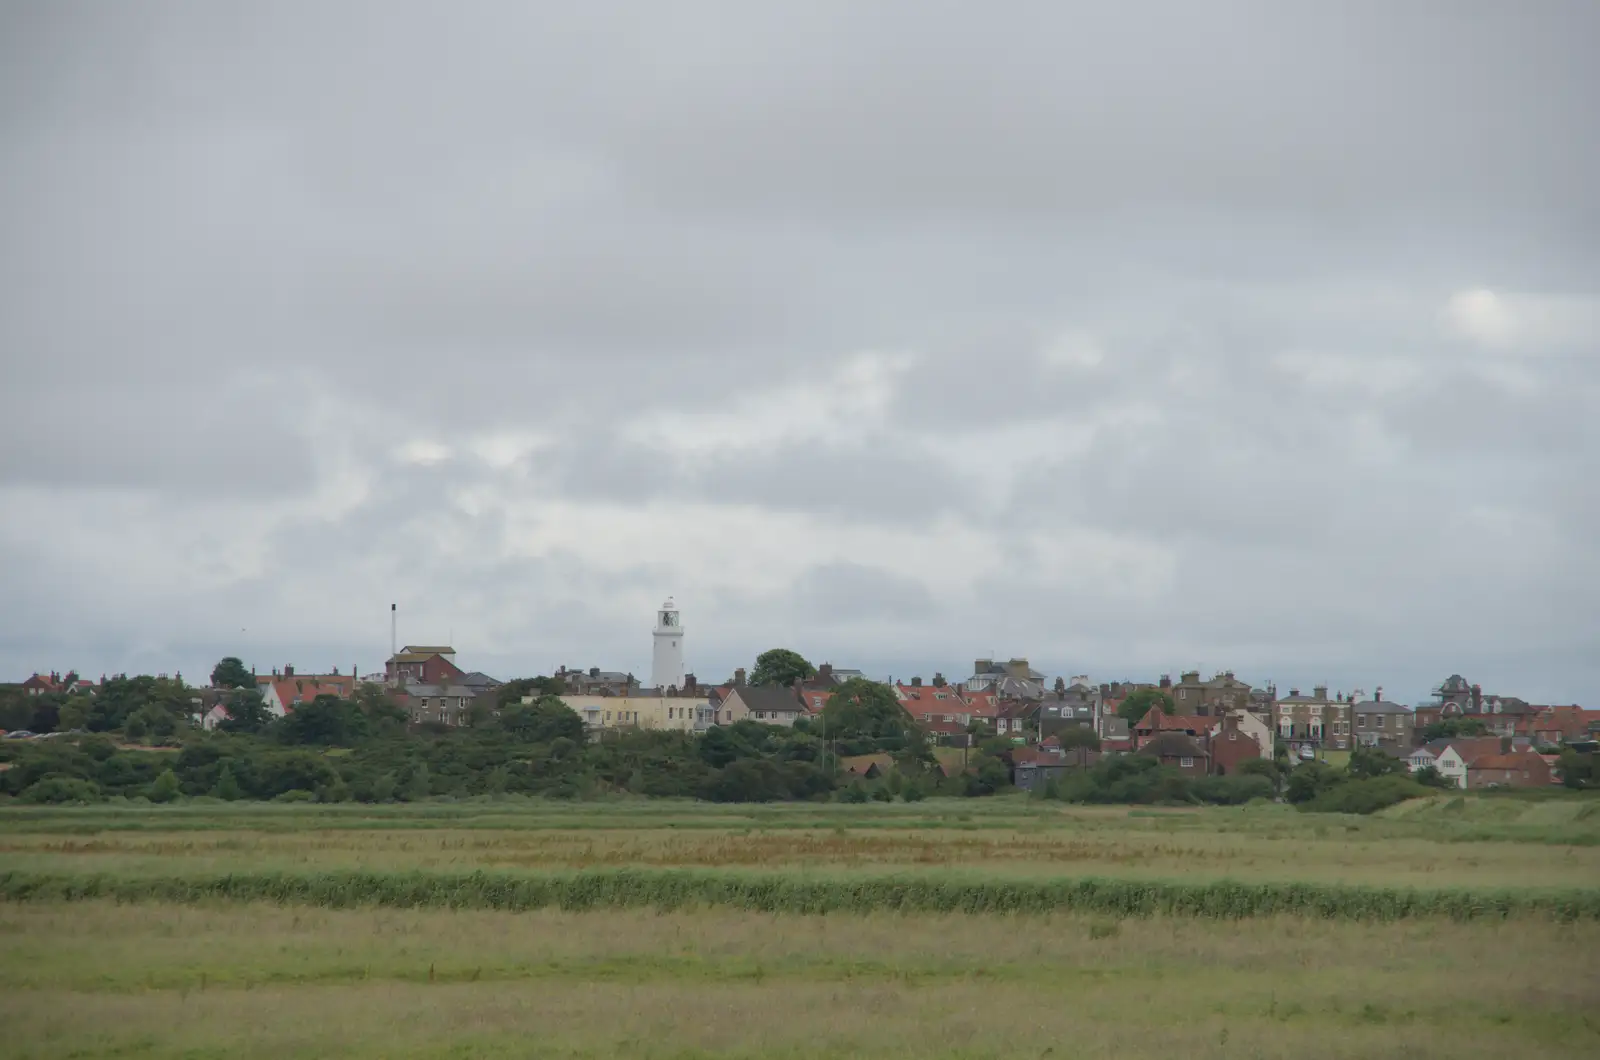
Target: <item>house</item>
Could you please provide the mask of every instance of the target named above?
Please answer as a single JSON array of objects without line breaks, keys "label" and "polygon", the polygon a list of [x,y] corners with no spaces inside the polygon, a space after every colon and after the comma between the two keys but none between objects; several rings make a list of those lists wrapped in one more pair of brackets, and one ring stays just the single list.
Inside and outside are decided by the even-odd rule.
[{"label": "house", "polygon": [[1314,688],[1311,696],[1302,695],[1297,688],[1292,688],[1289,695],[1278,700],[1274,706],[1273,723],[1277,736],[1287,742],[1294,751],[1308,747],[1316,751],[1323,748],[1346,749],[1351,746],[1349,704],[1343,695],[1330,699],[1327,686],[1319,685]]},{"label": "house", "polygon": [[454,662],[455,650],[448,646],[423,646],[407,645],[385,662],[385,683],[393,687],[415,684],[437,685],[457,683],[466,675]]},{"label": "house", "polygon": [[994,726],[997,734],[1014,737],[1024,737],[1026,733],[1034,728],[1041,705],[1038,701],[1031,701],[1011,699],[1000,701],[995,713]]},{"label": "house", "polygon": [[1163,765],[1172,767],[1187,775],[1204,777],[1209,771],[1209,754],[1196,739],[1182,732],[1166,731],[1142,743],[1136,753],[1157,758]]},{"label": "house", "polygon": [[597,667],[592,667],[586,671],[560,666],[554,676],[562,681],[567,692],[580,696],[610,695],[615,696],[634,696],[639,694],[641,687],[632,674],[614,671],[604,671]]},{"label": "house", "polygon": [[1000,697],[1027,700],[1036,700],[1044,696],[1046,679],[1045,675],[1033,669],[1025,658],[1014,658],[1004,663],[998,663],[992,659],[977,659],[974,663],[974,674],[965,681],[965,690],[973,692],[993,691]]},{"label": "house", "polygon": [[[1275,750],[1275,735],[1270,723],[1270,715],[1265,717],[1249,709],[1233,710],[1226,716],[1235,722],[1238,731],[1256,744],[1259,754],[1264,757],[1273,757]],[[1211,729],[1213,735],[1220,731],[1220,722]]]},{"label": "house", "polygon": [[1107,713],[1102,717],[1100,734],[1103,746],[1109,748],[1113,745],[1119,745],[1126,744],[1128,749],[1132,750],[1132,736],[1129,723],[1126,719],[1114,714]]},{"label": "house", "polygon": [[1473,759],[1467,767],[1465,785],[1469,789],[1496,787],[1546,787],[1551,784],[1552,776],[1549,764],[1538,754],[1526,750],[1514,752],[1484,755]]},{"label": "house", "polygon": [[1414,720],[1411,709],[1395,702],[1383,700],[1381,686],[1374,700],[1357,702],[1348,705],[1348,712],[1353,721],[1352,729],[1356,745],[1371,747],[1410,748],[1413,743]]},{"label": "house", "polygon": [[1142,748],[1145,742],[1153,739],[1164,733],[1172,732],[1203,740],[1217,719],[1190,715],[1168,714],[1159,707],[1153,707],[1132,727],[1133,739],[1136,749]]},{"label": "house", "polygon": [[1098,732],[1102,701],[1099,687],[1090,684],[1087,676],[1074,676],[1070,682],[1058,681],[1057,689],[1044,695],[1039,715],[1041,735],[1045,736],[1072,727],[1082,727]]},{"label": "house", "polygon": [[1251,685],[1237,679],[1232,671],[1220,672],[1208,681],[1201,681],[1199,671],[1189,671],[1181,674],[1179,682],[1170,686],[1167,691],[1173,696],[1176,713],[1203,716],[1221,716],[1229,711],[1246,709],[1250,703]]},{"label": "house", "polygon": [[394,694],[395,701],[406,713],[413,724],[432,722],[455,726],[465,725],[469,722],[471,708],[477,696],[476,690],[463,684],[431,684],[415,683],[406,685]]},{"label": "house", "polygon": [[1540,709],[1515,696],[1484,695],[1480,685],[1470,684],[1458,674],[1452,674],[1433,693],[1438,700],[1436,704],[1419,707],[1414,713],[1414,727],[1419,729],[1448,718],[1474,717],[1480,719],[1491,733],[1498,736],[1531,738],[1533,719]]},{"label": "house", "polygon": [[1448,741],[1440,741],[1414,747],[1406,759],[1409,772],[1414,774],[1425,768],[1433,768],[1437,771],[1437,753],[1442,747],[1436,749],[1434,743],[1447,745]]},{"label": "house", "polygon": [[35,672],[28,679],[21,683],[20,688],[26,695],[35,696],[58,691],[56,674],[44,675]]},{"label": "house", "polygon": [[1600,722],[1600,710],[1587,710],[1576,705],[1535,708],[1537,712],[1532,718],[1529,728],[1533,743],[1540,746],[1553,746],[1584,741],[1590,738],[1591,727]]},{"label": "house", "polygon": [[1501,740],[1495,737],[1462,738],[1458,737],[1431,741],[1425,748],[1434,754],[1433,766],[1440,775],[1450,780],[1459,788],[1466,788],[1468,763],[1475,758],[1501,753]]},{"label": "house", "polygon": [[278,717],[282,717],[300,703],[309,703],[321,695],[332,695],[346,700],[353,696],[357,686],[357,680],[353,674],[296,674],[293,666],[285,666],[282,672],[256,676],[257,688],[269,712]]},{"label": "house", "polygon": [[[563,694],[560,699],[577,714],[593,737],[610,730],[630,728],[703,732],[713,724],[731,723],[746,716],[743,704],[723,701],[716,711],[708,699],[651,695],[620,696]],[[727,716],[728,722],[719,721],[718,714]]]},{"label": "house", "polygon": [[867,780],[876,779],[889,773],[894,767],[893,757],[885,753],[877,753],[844,757],[839,759],[840,768],[847,774]]},{"label": "house", "polygon": [[792,727],[797,719],[811,717],[810,707],[800,698],[797,690],[780,686],[743,686],[732,688],[717,706],[718,713],[744,711],[740,716],[765,724]]},{"label": "house", "polygon": [[1264,733],[1268,733],[1265,724],[1241,706],[1223,717],[1209,730],[1206,746],[1209,753],[1210,772],[1221,775],[1235,775],[1243,762],[1263,757],[1263,748],[1256,737],[1245,729],[1250,722]]}]

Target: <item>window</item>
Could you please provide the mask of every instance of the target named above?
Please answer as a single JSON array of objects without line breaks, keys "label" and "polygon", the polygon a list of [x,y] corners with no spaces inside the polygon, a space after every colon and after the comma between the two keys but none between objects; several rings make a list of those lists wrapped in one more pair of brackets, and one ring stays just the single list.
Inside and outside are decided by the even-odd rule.
[{"label": "window", "polygon": [[1367,723],[1367,715],[1357,715],[1357,728],[1365,728]]},{"label": "window", "polygon": [[1180,768],[1192,768],[1194,764],[1194,760],[1192,756],[1185,756],[1180,758]]},{"label": "window", "polygon": [[1177,697],[1181,700],[1186,699],[1186,690],[1180,688],[1177,693]]},{"label": "window", "polygon": [[1376,727],[1381,728],[1385,727],[1385,717],[1381,715],[1374,718]]},{"label": "window", "polygon": [[1231,741],[1236,741],[1238,736],[1237,732],[1230,730],[1228,734],[1228,739]]}]

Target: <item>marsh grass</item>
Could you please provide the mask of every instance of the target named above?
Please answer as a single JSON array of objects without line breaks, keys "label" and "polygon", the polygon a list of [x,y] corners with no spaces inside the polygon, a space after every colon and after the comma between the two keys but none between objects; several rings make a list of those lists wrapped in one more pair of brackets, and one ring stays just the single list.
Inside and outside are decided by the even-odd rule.
[{"label": "marsh grass", "polygon": [[1582,1014],[1600,999],[1600,926],[1528,920],[1371,926],[1281,916],[1237,923],[1181,918],[1126,920],[1061,915],[985,917],[881,914],[819,918],[732,912],[570,912],[343,911],[265,906],[171,907],[86,903],[0,907],[0,931],[9,953],[0,970],[0,1010],[9,1032],[7,1056],[480,1056],[773,1057],[870,1055],[899,1057],[1110,1056],[1591,1055],[1600,1038]]}]

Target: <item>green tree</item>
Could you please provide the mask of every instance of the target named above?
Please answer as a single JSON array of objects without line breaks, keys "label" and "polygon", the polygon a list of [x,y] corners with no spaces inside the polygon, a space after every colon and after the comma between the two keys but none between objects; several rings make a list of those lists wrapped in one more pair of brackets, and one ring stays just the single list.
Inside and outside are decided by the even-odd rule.
[{"label": "green tree", "polygon": [[86,727],[91,702],[90,697],[83,695],[74,695],[69,697],[59,710],[57,729],[68,732]]},{"label": "green tree", "polygon": [[1481,719],[1473,717],[1445,718],[1425,726],[1422,731],[1423,742],[1445,738],[1468,737],[1480,737],[1488,734],[1487,724]]},{"label": "green tree", "polygon": [[213,688],[254,688],[256,684],[255,678],[239,658],[230,656],[220,660],[211,673],[211,684]]},{"label": "green tree", "polygon": [[1456,787],[1455,782],[1442,774],[1432,765],[1421,767],[1413,776],[1413,780],[1424,786],[1445,789],[1452,789]]},{"label": "green tree", "polygon": [[816,673],[815,667],[801,655],[791,650],[776,648],[762,653],[757,658],[749,679],[751,685],[765,685],[788,686],[799,680],[810,678]]},{"label": "green tree", "polygon": [[851,678],[831,694],[821,713],[829,741],[870,741],[878,746],[921,752],[925,745],[923,734],[888,686],[860,678]]},{"label": "green tree", "polygon": [[550,743],[558,739],[584,741],[585,735],[582,719],[564,701],[553,695],[543,695],[532,704],[515,703],[502,709],[499,720],[499,727],[520,742],[533,743]]},{"label": "green tree", "polygon": [[1404,762],[1377,749],[1357,746],[1351,753],[1347,768],[1352,777],[1361,778],[1372,778],[1406,772],[1407,768]]},{"label": "green tree", "polygon": [[1174,707],[1174,701],[1171,695],[1160,689],[1145,688],[1134,691],[1119,704],[1116,709],[1117,716],[1124,718],[1132,725],[1138,722],[1154,707],[1159,707],[1165,712],[1171,712]]},{"label": "green tree", "polygon": [[1581,754],[1568,747],[1560,752],[1557,769],[1563,785],[1569,789],[1584,790],[1600,787],[1600,767],[1597,767],[1597,755],[1593,753]]},{"label": "green tree", "polygon": [[405,788],[405,796],[408,801],[418,801],[428,798],[431,793],[431,781],[427,763],[419,762],[414,765]]},{"label": "green tree", "polygon": [[395,775],[391,772],[386,772],[378,776],[372,783],[372,797],[374,802],[388,802],[393,799],[398,785]]},{"label": "green tree", "polygon": [[1086,748],[1092,750],[1098,750],[1101,746],[1100,737],[1090,728],[1083,726],[1071,726],[1058,731],[1055,736],[1060,746],[1064,751],[1079,748]]},{"label": "green tree", "polygon": [[244,793],[235,776],[229,762],[223,761],[219,771],[217,781],[212,793],[217,797],[229,801],[234,801],[243,797]]},{"label": "green tree", "polygon": [[169,768],[159,774],[148,790],[147,797],[153,802],[162,803],[169,802],[181,795],[181,784],[173,769]]},{"label": "green tree", "polygon": [[368,735],[369,727],[367,717],[356,704],[331,694],[316,696],[312,702],[299,704],[277,723],[274,730],[282,742],[292,744],[310,744],[340,746],[352,746]]},{"label": "green tree", "polygon": [[558,677],[539,676],[528,678],[518,678],[505,682],[496,689],[496,706],[501,709],[517,704],[525,697],[563,696],[567,691],[564,680]]},{"label": "green tree", "polygon": [[275,718],[267,707],[260,691],[253,687],[240,687],[230,692],[223,703],[227,716],[218,725],[219,730],[230,733],[259,733],[266,729]]}]

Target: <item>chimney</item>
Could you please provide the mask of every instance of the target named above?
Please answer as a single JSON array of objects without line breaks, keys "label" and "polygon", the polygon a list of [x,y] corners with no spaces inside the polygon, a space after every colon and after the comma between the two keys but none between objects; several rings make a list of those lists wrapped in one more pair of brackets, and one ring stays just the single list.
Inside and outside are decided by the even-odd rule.
[{"label": "chimney", "polygon": [[734,673],[733,681],[734,687],[744,687],[746,683],[747,673],[744,668],[737,668]]},{"label": "chimney", "polygon": [[1159,684],[1159,688],[1163,690],[1169,690],[1172,686],[1172,681],[1170,675],[1164,674],[1160,677]]},{"label": "chimney", "polygon": [[1473,684],[1471,690],[1473,709],[1474,713],[1481,713],[1482,699],[1481,685]]},{"label": "chimney", "polygon": [[600,672],[599,667],[591,667],[589,671],[589,676],[593,679],[598,679]]},{"label": "chimney", "polygon": [[1374,697],[1374,702],[1382,702],[1383,686],[1376,686]]},{"label": "chimney", "polygon": [[294,669],[292,665],[286,664],[283,671],[286,678],[292,678],[294,675]]},{"label": "chimney", "polygon": [[830,662],[824,662],[819,666],[817,675],[820,679],[828,680],[832,679],[833,669]]},{"label": "chimney", "polygon": [[1314,698],[1325,701],[1327,698],[1328,687],[1324,685],[1314,686]]},{"label": "chimney", "polygon": [[922,680],[920,676],[914,676],[910,683],[912,687],[920,687],[922,684]]}]

